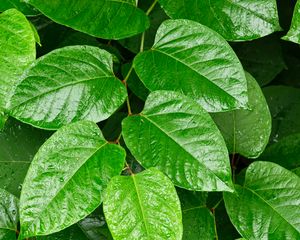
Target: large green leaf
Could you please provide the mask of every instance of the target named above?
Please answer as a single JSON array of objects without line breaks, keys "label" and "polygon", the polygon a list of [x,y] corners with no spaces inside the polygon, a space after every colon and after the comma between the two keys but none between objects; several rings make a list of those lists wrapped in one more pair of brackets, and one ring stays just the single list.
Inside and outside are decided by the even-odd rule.
[{"label": "large green leaf", "polygon": [[182,217],[180,203],[174,187],[172,183],[164,174],[153,168],[152,168],[136,175],[126,176],[118,176],[113,178],[109,184],[105,195],[103,207],[107,222],[114,240],[139,240],[143,239],[148,240],[152,239],[163,240],[182,240]]},{"label": "large green leaf", "polygon": [[276,0],[159,0],[162,6],[170,17],[175,18],[183,18],[197,21],[213,29],[222,35],[226,40],[233,41],[250,40],[262,37],[276,31],[282,30],[280,29],[277,10]]},{"label": "large green leaf", "polygon": [[158,29],[154,45],[150,50],[138,54],[134,60],[134,67],[138,75],[147,88],[152,91],[159,90],[169,90],[178,91],[190,96],[203,106],[206,110],[211,112],[222,111],[244,107],[247,102],[247,85],[245,75],[242,67],[237,57],[234,52],[228,44],[220,35],[199,23],[188,20],[166,20]]},{"label": "large green leaf", "polygon": [[1,0],[0,7],[0,12],[2,12],[9,9],[14,8],[20,11],[24,14],[28,16],[33,16],[38,14],[38,12],[36,11],[30,6],[21,0]]},{"label": "large green leaf", "polygon": [[1,168],[0,177],[0,186],[11,193],[18,197],[19,197],[22,185],[24,179],[31,161],[41,145],[50,136],[51,132],[40,130],[19,122],[11,118],[7,122],[4,128],[0,133],[0,170]]},{"label": "large green leaf", "polygon": [[27,0],[27,2],[34,6],[44,14],[56,22],[70,27],[76,30],[87,33],[87,34],[101,38],[110,39],[120,39],[132,36],[145,31],[149,26],[149,20],[145,13],[136,7],[134,0],[85,0],[81,1],[73,0],[53,0],[49,1],[39,0]]},{"label": "large green leaf", "polygon": [[254,78],[250,74],[246,73],[248,84],[249,110],[242,109],[229,112],[212,114],[213,118],[217,124],[227,144],[229,152],[234,153],[238,153],[249,158],[257,158],[264,150],[269,141],[269,139],[271,132],[271,115],[266,101],[260,87]]},{"label": "large green leaf", "polygon": [[5,240],[15,240],[16,238],[17,226],[19,218],[19,214],[18,210],[19,204],[19,200],[14,196],[8,192],[0,188],[0,239]]},{"label": "large green leaf", "polygon": [[300,1],[298,0],[295,7],[294,12],[294,13],[290,29],[287,34],[287,35],[282,38],[285,40],[286,40],[300,44]]},{"label": "large green leaf", "polygon": [[126,144],[133,155],[145,168],[156,167],[170,177],[174,184],[183,188],[194,190],[211,191],[232,191],[231,171],[230,169],[227,148],[220,132],[207,112],[193,100],[177,92],[163,91],[155,91],[150,94],[146,102],[145,108],[141,114],[128,117],[123,122],[123,136]]},{"label": "large green leaf", "polygon": [[300,177],[274,163],[264,162],[254,162],[247,170],[244,186],[236,186],[236,194],[224,193],[224,197],[226,208],[232,222],[241,235],[247,239],[300,239],[300,207]]},{"label": "large green leaf", "polygon": [[70,46],[53,51],[37,60],[33,66],[23,75],[21,83],[18,85],[12,98],[11,115],[16,118],[22,121],[41,128],[50,129],[56,129],[68,123],[84,119],[98,122],[107,118],[115,112],[123,103],[127,95],[125,87],[114,75],[112,68],[112,56],[107,52],[98,48],[89,46]]},{"label": "large green leaf", "polygon": [[22,188],[20,204],[20,210],[21,232],[23,238],[38,235],[45,235],[57,232],[77,222],[95,210],[100,204],[102,200],[102,194],[111,177],[120,174],[123,167],[125,156],[125,151],[120,147],[114,144],[110,144],[103,138],[102,134],[96,124],[88,121],[81,121],[64,127],[60,129],[48,139],[35,156],[29,169]]},{"label": "large green leaf", "polygon": [[18,11],[14,9],[10,9],[0,14],[0,86],[0,114],[6,110],[9,104],[10,98],[14,88],[18,81],[18,79],[25,69],[34,61],[36,57],[35,46],[35,40],[34,33],[30,24],[24,15]]}]

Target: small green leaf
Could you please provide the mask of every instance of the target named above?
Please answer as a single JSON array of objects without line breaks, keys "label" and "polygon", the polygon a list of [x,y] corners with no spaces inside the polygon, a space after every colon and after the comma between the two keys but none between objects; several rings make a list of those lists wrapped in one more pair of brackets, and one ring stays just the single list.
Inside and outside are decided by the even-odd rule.
[{"label": "small green leaf", "polygon": [[193,100],[177,92],[163,91],[155,91],[150,94],[146,102],[144,110],[141,114],[129,117],[123,120],[123,136],[126,144],[133,155],[145,168],[156,167],[163,172],[172,180],[174,184],[180,187],[192,190],[213,191],[232,191],[233,187],[231,177],[227,148],[220,132],[207,112]]},{"label": "small green leaf", "polygon": [[34,16],[38,14],[38,12],[30,6],[21,0],[1,0],[0,8],[0,12],[2,12],[12,8],[14,8],[18,10],[24,14],[25,15],[30,16]]},{"label": "small green leaf", "polygon": [[19,210],[18,212],[19,204],[19,200],[14,196],[8,192],[3,189],[0,188],[0,239],[5,240],[15,240],[16,236],[17,226],[19,218]]},{"label": "small green leaf", "polygon": [[278,17],[276,0],[216,0],[159,0],[163,8],[170,17],[175,18],[183,18],[193,20],[201,23],[211,28],[220,34],[226,39],[230,41],[243,41],[256,39],[281,30]]},{"label": "small green leaf", "polygon": [[158,29],[154,45],[150,50],[141,53],[136,56],[134,60],[134,67],[138,76],[147,88],[152,91],[159,90],[169,90],[181,92],[193,98],[203,107],[208,111],[213,112],[223,111],[245,107],[247,103],[247,84],[243,68],[234,52],[228,44],[220,35],[208,28],[198,23],[188,20],[166,20]]},{"label": "small green leaf", "polygon": [[295,7],[294,11],[291,25],[290,29],[287,34],[287,35],[282,38],[282,39],[296,43],[300,44],[300,1],[298,0]]},{"label": "small green leaf", "polygon": [[120,39],[132,36],[145,31],[149,26],[149,19],[143,11],[137,8],[134,0],[96,0],[98,1],[90,0],[81,1],[67,0],[53,0],[49,1],[39,0],[27,0],[27,2],[35,7],[48,17],[56,22],[96,37],[107,39]]},{"label": "small green leaf", "polygon": [[53,51],[37,60],[33,66],[23,75],[21,83],[18,85],[12,98],[11,116],[37,127],[48,129],[56,129],[71,122],[85,119],[97,122],[107,119],[111,115],[123,104],[127,95],[125,87],[114,75],[112,68],[112,55],[105,51],[95,47],[87,46],[70,46]]},{"label": "small green leaf", "polygon": [[250,74],[246,73],[248,84],[249,111],[241,109],[230,112],[212,114],[213,118],[217,124],[227,144],[229,152],[234,153],[238,153],[249,158],[257,158],[264,150],[269,141],[269,139],[271,132],[271,115],[266,101],[260,87],[254,78]]},{"label": "small green leaf", "polygon": [[113,178],[109,184],[104,199],[104,211],[108,225],[114,239],[115,240],[167,239],[170,240],[182,240],[182,218],[180,204],[176,191],[172,183],[164,174],[153,168],[152,168],[136,175],[126,176],[118,176]]},{"label": "small green leaf", "polygon": [[60,231],[84,218],[98,207],[102,201],[102,197],[103,191],[112,177],[121,173],[124,164],[125,152],[122,148],[114,144],[110,144],[105,140],[96,124],[88,121],[81,121],[64,127],[60,129],[48,139],[35,156],[29,169],[22,188],[20,204],[20,212],[21,232],[22,238],[42,235],[46,235]]},{"label": "small green leaf", "polygon": [[299,206],[300,194],[300,178],[293,173],[283,168],[276,164],[268,162],[254,162],[247,170],[244,186],[236,186],[236,194],[224,193],[224,198],[227,211],[232,222],[241,235],[247,239],[300,239],[300,210]]}]

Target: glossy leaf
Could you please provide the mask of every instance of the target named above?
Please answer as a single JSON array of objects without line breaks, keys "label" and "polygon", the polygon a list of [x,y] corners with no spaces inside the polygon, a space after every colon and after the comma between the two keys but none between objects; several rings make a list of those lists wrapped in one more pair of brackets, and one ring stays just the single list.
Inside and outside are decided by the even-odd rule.
[{"label": "glossy leaf", "polygon": [[157,32],[154,45],[150,50],[141,53],[136,56],[134,60],[134,67],[138,76],[147,88],[152,91],[159,90],[171,90],[181,92],[193,98],[209,112],[222,111],[245,107],[247,103],[247,85],[245,75],[241,65],[237,57],[229,45],[220,35],[206,27],[198,23],[188,20],[166,20],[160,27]]},{"label": "glossy leaf", "polygon": [[35,156],[29,169],[23,185],[20,203],[20,210],[21,232],[23,238],[28,237],[42,235],[46,235],[57,232],[79,221],[95,210],[101,204],[103,191],[112,177],[120,174],[123,167],[125,156],[125,151],[120,147],[114,144],[110,144],[105,140],[96,124],[88,121],[81,121],[62,128],[52,135],[40,149]]},{"label": "glossy leaf", "polygon": [[207,112],[194,101],[177,92],[163,91],[155,91],[149,95],[142,113],[138,115],[128,117],[123,122],[123,137],[127,146],[133,155],[141,164],[144,168],[155,167],[162,171],[172,180],[175,185],[191,190],[214,191],[232,191],[231,173],[229,163],[228,154],[225,143],[220,132]]},{"label": "glossy leaf", "polygon": [[170,17],[175,18],[183,18],[197,21],[207,26],[216,31],[229,41],[240,41],[251,40],[259,38],[280,30],[277,9],[276,0],[222,0],[159,0],[163,8]]},{"label": "glossy leaf", "polygon": [[182,240],[182,218],[180,204],[176,191],[172,183],[166,176],[156,169],[152,168],[136,175],[126,176],[118,176],[113,178],[109,184],[106,193],[104,201],[104,211],[108,225],[114,240],[126,240],[155,239]]},{"label": "glossy leaf", "polygon": [[294,13],[292,21],[290,28],[290,29],[287,34],[287,35],[282,38],[285,40],[287,40],[296,43],[300,44],[300,1],[297,1],[294,11]]},{"label": "glossy leaf", "polygon": [[243,237],[247,239],[300,239],[300,210],[299,206],[300,202],[300,177],[274,163],[262,162],[254,162],[247,170],[244,186],[236,186],[237,194],[224,193],[224,197],[226,208],[232,222]]},{"label": "glossy leaf", "polygon": [[19,215],[18,209],[19,205],[19,200],[14,196],[8,192],[3,189],[0,188],[0,239],[7,240],[16,240],[17,223],[18,225]]},{"label": "glossy leaf", "polygon": [[269,139],[271,132],[271,115],[267,103],[261,90],[257,82],[248,72],[246,75],[248,83],[249,110],[236,110],[231,112],[221,113],[216,113],[212,115],[222,134],[227,144],[229,152],[234,153],[238,153],[249,158],[257,158],[264,150],[269,141]]},{"label": "glossy leaf", "polygon": [[70,0],[54,0],[50,1],[38,0],[27,0],[27,2],[35,7],[48,17],[56,22],[96,37],[107,39],[120,39],[132,36],[145,31],[149,26],[149,19],[143,11],[137,8],[134,0],[99,0],[95,1],[91,0],[80,1]]},{"label": "glossy leaf", "polygon": [[21,0],[1,0],[0,8],[0,12],[2,12],[12,8],[14,8],[18,10],[24,14],[28,16],[34,16],[38,14],[39,13],[30,6]]},{"label": "glossy leaf", "polygon": [[14,9],[10,9],[0,14],[0,86],[0,113],[6,111],[14,88],[17,83],[18,83],[18,79],[26,68],[34,61],[36,56],[35,49],[35,38],[30,24],[22,13]]},{"label": "glossy leaf", "polygon": [[13,117],[37,127],[48,129],[56,129],[69,123],[84,119],[96,122],[106,119],[116,111],[123,103],[126,97],[126,90],[124,86],[114,75],[112,68],[112,56],[107,52],[98,48],[89,46],[70,46],[53,51],[37,60],[33,66],[23,75],[21,83],[17,87],[12,100],[11,112],[10,113]]}]

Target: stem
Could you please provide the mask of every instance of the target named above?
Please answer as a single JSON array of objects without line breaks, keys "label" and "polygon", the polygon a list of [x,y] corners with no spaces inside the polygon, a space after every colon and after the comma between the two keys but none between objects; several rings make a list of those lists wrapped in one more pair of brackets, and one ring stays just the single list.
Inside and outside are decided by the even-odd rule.
[{"label": "stem", "polygon": [[143,52],[144,48],[145,34],[145,32],[142,33],[140,48],[140,52]]},{"label": "stem", "polygon": [[131,169],[127,162],[125,162],[126,166],[128,170],[131,175],[135,175],[134,174]]},{"label": "stem", "polygon": [[147,11],[146,12],[147,17],[150,13],[151,13],[155,6],[158,1],[159,0],[154,0],[154,1]]},{"label": "stem", "polygon": [[132,64],[124,80],[122,81],[125,86],[125,87],[127,91],[127,96],[126,100],[128,112],[128,115],[132,115],[132,114],[129,98],[128,89],[127,85],[127,81],[131,74],[133,70],[133,66]]}]

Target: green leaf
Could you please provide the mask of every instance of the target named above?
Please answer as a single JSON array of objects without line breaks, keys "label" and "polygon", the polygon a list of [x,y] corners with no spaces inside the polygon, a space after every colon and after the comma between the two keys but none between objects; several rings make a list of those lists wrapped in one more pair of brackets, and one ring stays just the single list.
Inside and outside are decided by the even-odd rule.
[{"label": "green leaf", "polygon": [[0,239],[7,240],[16,240],[17,223],[18,225],[19,215],[18,209],[19,205],[19,200],[14,196],[8,192],[3,189],[0,188]]},{"label": "green leaf", "polygon": [[52,20],[58,23],[99,38],[110,39],[120,39],[132,36],[145,31],[149,26],[149,19],[143,11],[137,8],[134,0],[99,0],[95,1],[91,0],[80,1],[68,0],[54,0],[50,1],[38,0],[27,0],[27,2],[35,7]]},{"label": "green leaf", "polygon": [[206,27],[198,23],[188,20],[166,20],[160,27],[157,32],[155,42],[151,49],[136,56],[134,60],[134,67],[138,76],[147,88],[152,91],[159,90],[171,90],[181,92],[193,98],[209,112],[222,111],[245,107],[247,103],[247,85],[245,75],[242,67],[237,57],[234,52],[225,40],[218,34]]},{"label": "green leaf", "polygon": [[264,162],[255,162],[247,169],[244,187],[236,186],[236,194],[224,193],[224,198],[227,211],[232,222],[241,235],[247,239],[300,239],[300,222],[299,224],[300,214],[299,202],[300,196],[300,177],[274,163]]},{"label": "green leaf", "polygon": [[241,109],[230,112],[212,114],[213,118],[217,124],[227,144],[229,152],[234,153],[238,153],[248,158],[257,158],[264,150],[269,141],[269,139],[271,132],[271,115],[266,101],[260,87],[254,78],[250,74],[246,73],[248,84],[249,103],[248,103],[250,110],[245,110]]},{"label": "green leaf", "polygon": [[24,14],[25,15],[30,16],[34,16],[38,14],[38,12],[30,6],[21,0],[1,0],[0,8],[0,12],[2,12],[12,8],[14,8],[18,10]]},{"label": "green leaf", "polygon": [[22,184],[31,161],[41,145],[50,136],[51,132],[40,130],[19,122],[11,118],[7,122],[4,129],[0,133],[0,169],[2,169],[0,173],[0,186],[11,193],[18,197],[19,197],[22,186]]},{"label": "green leaf", "polygon": [[163,91],[155,91],[149,95],[142,113],[138,115],[128,117],[123,122],[123,136],[126,144],[133,155],[141,164],[144,168],[156,167],[163,172],[172,180],[175,185],[186,189],[208,191],[232,191],[231,171],[230,169],[227,148],[220,132],[207,112],[193,100],[177,92]]},{"label": "green leaf", "polygon": [[259,38],[281,30],[278,17],[276,0],[225,0],[221,1],[209,0],[159,0],[163,8],[170,17],[175,18],[183,18],[193,20],[201,23],[209,27],[219,33],[226,39],[230,41],[240,41],[251,40]]},{"label": "green leaf", "polygon": [[115,240],[165,239],[172,240],[182,240],[182,218],[180,204],[176,191],[172,183],[164,174],[153,168],[152,168],[136,175],[126,176],[118,176],[113,178],[109,184],[104,199],[104,211],[108,225],[114,239]]},{"label": "green leaf", "polygon": [[37,60],[23,76],[20,84],[18,85],[12,98],[11,116],[37,127],[48,129],[57,129],[69,123],[84,119],[98,122],[108,118],[111,115],[123,104],[127,95],[125,87],[114,75],[112,68],[112,55],[105,51],[95,47],[87,46],[70,46],[53,51]]},{"label": "green leaf", "polygon": [[18,82],[18,79],[25,69],[34,61],[36,57],[35,46],[35,39],[33,31],[31,26],[24,15],[18,11],[14,9],[10,9],[0,14],[0,77],[0,115],[7,110],[12,93],[15,86]]},{"label": "green leaf", "polygon": [[290,29],[287,34],[287,35],[282,38],[282,39],[296,43],[300,44],[300,1],[298,0],[295,7],[293,15],[292,22],[290,28]]},{"label": "green leaf", "polygon": [[96,124],[88,121],[81,121],[64,127],[60,129],[48,139],[35,156],[29,169],[22,188],[20,204],[20,212],[21,234],[23,238],[33,236],[46,235],[57,232],[79,221],[95,210],[101,204],[103,191],[112,177],[120,174],[124,165],[125,151],[120,147],[114,144],[110,144],[103,138],[102,134]]}]

